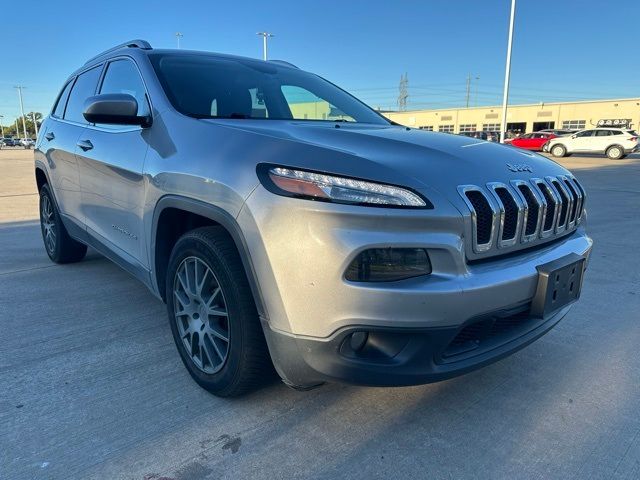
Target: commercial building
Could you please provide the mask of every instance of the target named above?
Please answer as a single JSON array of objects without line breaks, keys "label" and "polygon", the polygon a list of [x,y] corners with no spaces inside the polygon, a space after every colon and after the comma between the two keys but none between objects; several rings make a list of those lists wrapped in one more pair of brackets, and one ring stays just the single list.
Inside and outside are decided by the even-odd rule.
[{"label": "commercial building", "polygon": [[[552,128],[573,129],[581,129],[599,126],[616,126],[636,128],[640,125],[640,98],[541,103],[522,105],[510,105],[507,114],[507,130],[516,133],[523,133]],[[467,108],[405,111],[399,112],[381,112],[390,119],[398,123],[411,127],[450,133],[457,133],[475,131],[500,131],[502,118],[501,106]]]}]

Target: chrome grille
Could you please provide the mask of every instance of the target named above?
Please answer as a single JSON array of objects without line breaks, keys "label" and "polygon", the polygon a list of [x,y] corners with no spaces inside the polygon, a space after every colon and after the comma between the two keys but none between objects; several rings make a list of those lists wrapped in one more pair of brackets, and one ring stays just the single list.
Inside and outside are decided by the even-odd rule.
[{"label": "chrome grille", "polygon": [[484,253],[494,248],[503,249],[559,235],[565,232],[575,229],[582,219],[585,200],[584,188],[571,176],[560,175],[556,177],[535,178],[528,180],[514,180],[509,183],[491,182],[482,187],[475,185],[462,185],[457,188],[470,211],[473,249],[474,253]]}]

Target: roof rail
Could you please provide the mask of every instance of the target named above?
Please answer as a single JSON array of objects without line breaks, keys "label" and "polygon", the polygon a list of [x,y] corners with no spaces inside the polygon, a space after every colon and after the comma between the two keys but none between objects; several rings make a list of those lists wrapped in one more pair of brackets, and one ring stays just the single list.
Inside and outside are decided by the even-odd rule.
[{"label": "roof rail", "polygon": [[282,60],[277,60],[273,59],[275,60],[267,60],[270,62],[286,66],[298,69],[300,68],[289,62]]},{"label": "roof rail", "polygon": [[148,50],[152,49],[151,45],[147,41],[139,39],[135,39],[123,43],[104,51],[101,53],[89,59],[85,64],[86,65],[99,58],[112,52],[125,48],[137,48],[141,49]]}]

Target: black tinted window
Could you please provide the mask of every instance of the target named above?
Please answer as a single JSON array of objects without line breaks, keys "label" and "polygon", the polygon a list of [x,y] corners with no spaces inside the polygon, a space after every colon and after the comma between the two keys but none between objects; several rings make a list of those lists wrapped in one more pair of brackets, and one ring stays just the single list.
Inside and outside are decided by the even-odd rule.
[{"label": "black tinted window", "polygon": [[64,88],[58,99],[53,111],[52,115],[55,117],[61,118],[63,117],[65,108],[69,94],[69,92],[73,84],[73,81],[70,81]]},{"label": "black tinted window", "polygon": [[221,118],[277,120],[288,119],[337,121],[388,124],[388,121],[360,102],[332,84],[313,74],[267,62],[247,59],[229,59],[206,55],[176,54],[151,54],[150,58],[160,81],[172,104],[181,113],[198,118]]},{"label": "black tinted window", "polygon": [[593,130],[586,130],[576,134],[577,137],[588,137],[593,136],[595,131]]},{"label": "black tinted window", "polygon": [[609,136],[613,133],[611,131],[607,130],[597,130],[595,134],[595,136]]},{"label": "black tinted window", "polygon": [[84,104],[87,98],[94,95],[97,84],[101,71],[101,67],[96,67],[79,75],[71,91],[65,112],[64,119],[80,123],[89,123],[83,118]]},{"label": "black tinted window", "polygon": [[100,91],[101,94],[106,93],[122,93],[131,95],[137,100],[138,106],[138,116],[145,116],[149,114],[149,106],[147,101],[145,88],[139,73],[132,61],[123,59],[109,63],[104,78]]}]

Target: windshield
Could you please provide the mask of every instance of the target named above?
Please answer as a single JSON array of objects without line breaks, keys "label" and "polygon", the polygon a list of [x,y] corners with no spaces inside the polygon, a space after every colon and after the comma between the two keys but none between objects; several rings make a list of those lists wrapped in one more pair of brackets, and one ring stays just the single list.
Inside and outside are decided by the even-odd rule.
[{"label": "windshield", "polygon": [[235,59],[199,54],[159,54],[149,56],[158,77],[170,101],[179,112],[192,117],[201,118],[261,119],[272,120],[307,120],[341,122],[356,122],[378,124],[390,124],[386,119],[353,97],[329,82],[313,74],[267,62],[247,59]]}]

